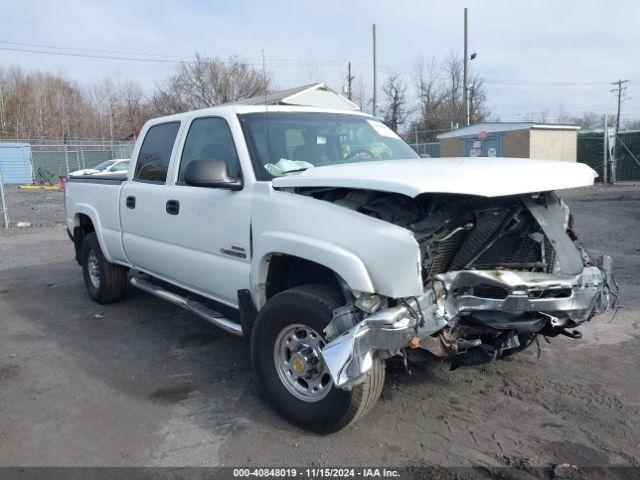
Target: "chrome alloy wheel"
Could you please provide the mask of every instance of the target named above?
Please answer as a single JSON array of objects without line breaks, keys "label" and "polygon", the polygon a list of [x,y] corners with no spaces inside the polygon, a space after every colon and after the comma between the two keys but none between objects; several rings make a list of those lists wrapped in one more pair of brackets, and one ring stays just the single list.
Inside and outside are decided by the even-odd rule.
[{"label": "chrome alloy wheel", "polygon": [[97,254],[95,250],[90,250],[87,258],[88,266],[88,271],[90,279],[92,284],[96,289],[100,289],[100,267],[99,260]]},{"label": "chrome alloy wheel", "polygon": [[321,351],[325,344],[321,336],[314,330],[306,325],[294,324],[286,327],[277,336],[274,347],[274,361],[278,375],[282,383],[289,392],[297,398],[306,402],[316,402],[324,398],[330,391],[333,384],[329,371],[324,362]]}]

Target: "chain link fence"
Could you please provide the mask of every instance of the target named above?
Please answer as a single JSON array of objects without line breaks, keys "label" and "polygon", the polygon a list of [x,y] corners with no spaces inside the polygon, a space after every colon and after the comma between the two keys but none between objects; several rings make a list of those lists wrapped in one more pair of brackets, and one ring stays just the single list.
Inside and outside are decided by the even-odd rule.
[{"label": "chain link fence", "polygon": [[422,143],[409,143],[410,146],[420,155],[427,158],[435,158],[440,157],[440,146],[438,142],[424,142]]},{"label": "chain link fence", "polygon": [[615,175],[614,180],[617,182],[636,182],[640,181],[640,131],[624,131],[619,132],[615,147],[615,163],[614,161]]},{"label": "chain link fence", "polygon": [[577,161],[588,165],[598,173],[597,181],[602,182],[606,179],[608,183],[635,182],[640,182],[640,131],[623,131],[619,132],[615,142],[615,151],[614,147],[614,134],[612,130],[608,132],[607,151],[605,157],[605,146],[603,130],[583,132],[579,133],[577,148]]},{"label": "chain link fence", "polygon": [[0,227],[55,225],[65,221],[64,200],[64,179],[72,172],[94,167],[107,160],[130,157],[134,143],[107,143],[47,144],[32,142],[0,142]]},{"label": "chain link fence", "polygon": [[[604,140],[602,132],[582,132],[578,134],[577,147],[577,161],[588,165],[598,173],[597,181],[604,182],[604,167],[605,163],[604,152]],[[609,160],[610,155],[607,155],[607,163]]]}]

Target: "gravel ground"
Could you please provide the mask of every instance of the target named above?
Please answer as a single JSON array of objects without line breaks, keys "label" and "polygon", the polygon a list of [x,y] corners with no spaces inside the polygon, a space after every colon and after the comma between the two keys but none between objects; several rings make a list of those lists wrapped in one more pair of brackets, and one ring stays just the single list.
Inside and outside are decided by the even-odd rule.
[{"label": "gravel ground", "polygon": [[411,376],[390,365],[383,397],[373,411],[353,428],[327,437],[306,433],[284,422],[260,396],[243,341],[221,332],[181,309],[132,290],[124,302],[100,307],[86,296],[79,267],[72,260],[72,247],[62,227],[14,231],[0,239],[0,466],[39,466],[330,465],[411,465],[507,467],[526,476],[532,469],[567,462],[583,467],[617,465],[640,467],[640,320],[640,187],[590,188],[565,195],[575,214],[577,229],[593,254],[612,254],[623,301],[617,315],[603,315],[581,328],[584,339],[554,338],[549,345],[543,341],[539,358],[535,347],[498,363],[452,371],[438,361],[414,368]]},{"label": "gravel ground", "polygon": [[[5,185],[5,196],[10,225],[15,226],[19,223],[27,223],[31,226],[52,226],[64,223],[65,219],[64,202],[64,191],[60,190],[28,189],[21,189],[13,185]],[[0,214],[0,226],[4,227],[4,220]]]}]

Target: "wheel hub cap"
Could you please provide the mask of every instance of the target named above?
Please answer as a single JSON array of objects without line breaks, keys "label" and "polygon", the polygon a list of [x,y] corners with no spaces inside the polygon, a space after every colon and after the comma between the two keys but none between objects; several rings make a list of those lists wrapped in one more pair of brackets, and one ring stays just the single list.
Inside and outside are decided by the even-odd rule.
[{"label": "wheel hub cap", "polygon": [[100,288],[100,266],[97,254],[96,254],[95,250],[90,250],[88,257],[88,271],[89,275],[92,285],[96,288]]},{"label": "wheel hub cap", "polygon": [[[305,373],[307,368],[307,365],[305,359],[299,356],[294,357],[296,358],[292,358],[291,364],[292,368],[294,374],[298,376]],[[296,355],[298,355],[297,352]]]},{"label": "wheel hub cap", "polygon": [[274,353],[274,361],[278,375],[285,388],[298,399],[309,402],[315,402],[320,400],[328,394],[333,384],[328,369],[323,360],[321,350],[325,343],[321,336],[313,329],[305,325],[296,324],[289,326],[282,330],[276,339]]}]

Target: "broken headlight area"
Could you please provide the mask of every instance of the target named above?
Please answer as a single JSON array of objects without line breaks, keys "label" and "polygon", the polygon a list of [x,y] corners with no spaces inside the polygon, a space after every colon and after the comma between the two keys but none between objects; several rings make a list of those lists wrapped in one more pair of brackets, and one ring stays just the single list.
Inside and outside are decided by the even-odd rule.
[{"label": "broken headlight area", "polygon": [[420,243],[425,284],[424,294],[420,298],[390,299],[371,315],[351,303],[338,310],[326,331],[329,342],[322,351],[336,386],[348,388],[364,377],[375,355],[386,358],[397,354],[408,348],[422,348],[457,365],[471,365],[493,360],[527,346],[537,335],[554,336],[561,334],[579,339],[580,333],[567,331],[608,309],[611,261],[606,255],[597,266],[578,241],[571,227],[568,208],[552,194],[511,198],[511,203],[501,200],[500,205],[486,204],[485,208],[442,216],[440,210],[432,215],[439,217],[421,221],[422,232],[430,230],[427,240]]}]

